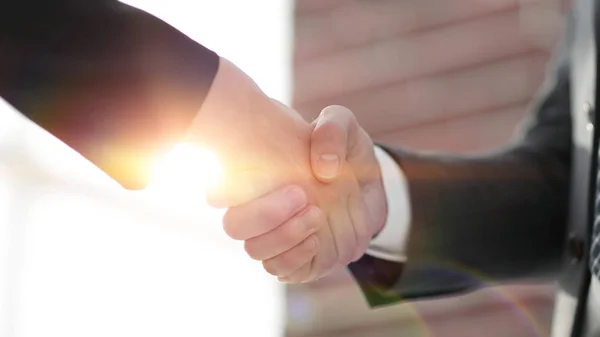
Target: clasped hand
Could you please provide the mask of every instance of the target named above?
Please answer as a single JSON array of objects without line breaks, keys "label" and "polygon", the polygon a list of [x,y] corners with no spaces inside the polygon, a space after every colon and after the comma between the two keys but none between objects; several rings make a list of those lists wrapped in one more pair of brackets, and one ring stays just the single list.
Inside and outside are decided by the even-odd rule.
[{"label": "clasped hand", "polygon": [[[261,158],[271,158],[271,164],[263,165],[260,180],[251,175],[242,175],[244,180],[230,176],[230,182],[216,187],[209,196],[209,203],[218,207],[229,207],[223,218],[224,230],[231,238],[244,241],[247,254],[253,259],[261,261],[265,270],[283,282],[296,283],[313,281],[326,275],[332,271],[360,258],[364,253],[372,237],[382,228],[387,214],[385,196],[379,167],[374,152],[372,141],[365,131],[360,127],[351,111],[341,106],[330,106],[322,111],[319,117],[310,125],[308,138],[304,142],[299,135],[300,145],[285,146],[285,139],[271,139],[279,145],[266,144],[272,153]],[[278,105],[286,114],[296,114],[293,110]],[[266,181],[265,173],[273,173]]]}]

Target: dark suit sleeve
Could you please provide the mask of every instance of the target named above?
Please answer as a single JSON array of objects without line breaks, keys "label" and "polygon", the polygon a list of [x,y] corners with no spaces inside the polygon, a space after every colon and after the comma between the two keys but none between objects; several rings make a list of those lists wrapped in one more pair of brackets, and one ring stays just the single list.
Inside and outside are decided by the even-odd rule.
[{"label": "dark suit sleeve", "polygon": [[147,13],[116,1],[101,0],[91,1],[65,0],[43,1],[22,0],[4,2],[0,11],[0,95],[23,114],[77,151],[127,188],[134,189],[143,188],[147,182],[148,169],[156,155],[178,141],[205,99],[219,66],[219,57],[161,20]]},{"label": "dark suit sleeve", "polygon": [[388,152],[395,158],[407,177],[412,211],[412,221],[408,240],[406,264],[398,264],[367,256],[348,266],[372,306],[376,306],[411,299],[460,293],[498,282],[535,279],[555,273],[560,267],[567,219],[572,145],[570,107],[570,86],[567,51],[561,48],[533,108],[533,113],[523,126],[523,131],[506,147],[488,154],[469,157],[433,154],[421,154],[403,150],[387,148]]}]

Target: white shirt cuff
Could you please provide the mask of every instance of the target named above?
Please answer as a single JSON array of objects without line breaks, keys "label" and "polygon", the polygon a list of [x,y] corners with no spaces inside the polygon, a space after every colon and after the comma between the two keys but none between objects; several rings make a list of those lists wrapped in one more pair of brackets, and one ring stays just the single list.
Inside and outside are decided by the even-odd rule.
[{"label": "white shirt cuff", "polygon": [[380,259],[397,262],[406,262],[405,248],[411,219],[411,212],[407,180],[401,169],[394,159],[386,152],[378,147],[375,147],[375,154],[380,166],[384,189],[386,194],[387,204],[387,218],[382,230],[370,243],[369,247],[366,252],[366,254]]}]

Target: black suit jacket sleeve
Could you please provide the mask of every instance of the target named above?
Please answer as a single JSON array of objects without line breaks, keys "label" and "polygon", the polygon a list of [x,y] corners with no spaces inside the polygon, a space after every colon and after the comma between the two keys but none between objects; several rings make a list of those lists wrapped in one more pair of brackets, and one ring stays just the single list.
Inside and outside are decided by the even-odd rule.
[{"label": "black suit jacket sleeve", "polygon": [[113,0],[80,1],[76,0],[55,0],[51,1],[17,0],[2,3],[0,12],[0,96],[26,116],[87,158],[127,188],[138,189],[146,185],[148,169],[155,155],[178,140],[199,109],[211,85],[219,64],[218,56],[159,19],[145,12]]},{"label": "black suit jacket sleeve", "polygon": [[382,305],[406,299],[452,294],[476,289],[482,285],[509,280],[538,278],[557,271],[560,265],[567,218],[572,145],[570,107],[570,86],[567,50],[560,51],[521,134],[508,146],[489,154],[471,157],[413,153],[409,151],[387,148],[388,152],[396,159],[407,178],[412,210],[412,221],[408,240],[406,264],[397,264],[366,256],[349,266],[371,305]]}]

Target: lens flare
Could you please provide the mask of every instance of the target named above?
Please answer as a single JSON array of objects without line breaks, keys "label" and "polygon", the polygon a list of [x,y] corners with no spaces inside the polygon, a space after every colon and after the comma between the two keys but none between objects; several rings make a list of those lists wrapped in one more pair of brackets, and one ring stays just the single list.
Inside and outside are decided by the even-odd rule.
[{"label": "lens flare", "polygon": [[221,166],[216,155],[208,149],[188,144],[179,144],[173,150],[157,160],[152,170],[150,182],[144,192],[148,196],[158,201],[164,206],[181,210],[194,210],[198,212],[198,208],[207,208],[204,195],[209,187],[221,178],[222,171]]},{"label": "lens flare", "polygon": [[216,180],[221,176],[221,166],[216,156],[208,149],[186,144],[179,144],[169,153],[156,161],[155,167],[152,169],[151,180],[148,189],[162,189],[175,190],[198,188],[205,190]]}]

